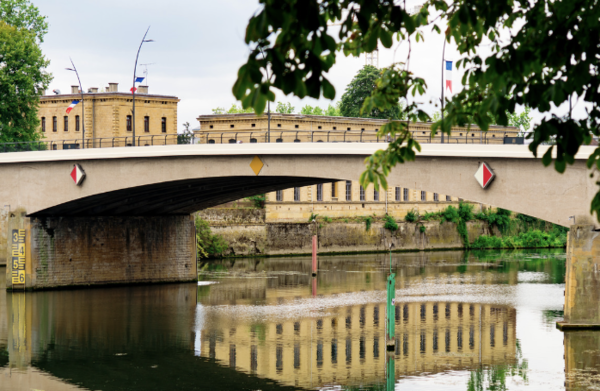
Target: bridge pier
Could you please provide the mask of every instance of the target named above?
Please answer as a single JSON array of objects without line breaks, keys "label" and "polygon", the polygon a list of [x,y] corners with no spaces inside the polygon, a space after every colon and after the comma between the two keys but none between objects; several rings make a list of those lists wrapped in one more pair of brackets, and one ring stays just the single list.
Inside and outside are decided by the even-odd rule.
[{"label": "bridge pier", "polygon": [[564,321],[557,323],[557,327],[562,330],[583,329],[600,329],[600,231],[596,231],[590,220],[584,223],[571,226],[567,243],[567,250],[565,288]]},{"label": "bridge pier", "polygon": [[[190,215],[144,217],[27,217],[24,212],[12,211],[8,220],[7,290],[34,290],[81,286],[196,281],[197,275],[195,225]],[[14,255],[13,250],[21,253]]]}]

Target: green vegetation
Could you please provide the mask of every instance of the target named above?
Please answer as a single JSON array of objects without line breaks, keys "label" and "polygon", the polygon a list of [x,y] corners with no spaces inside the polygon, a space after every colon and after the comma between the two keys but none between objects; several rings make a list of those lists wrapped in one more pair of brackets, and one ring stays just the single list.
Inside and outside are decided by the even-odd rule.
[{"label": "green vegetation", "polygon": [[307,104],[301,110],[300,114],[309,115],[313,115],[336,116],[341,116],[340,109],[340,105],[339,103],[335,106],[329,104],[327,109],[323,109],[318,106],[313,107]]},{"label": "green vegetation", "polygon": [[245,199],[252,202],[253,203],[253,207],[257,209],[263,209],[265,208],[266,196],[265,194],[258,194],[260,195],[249,196],[251,197],[246,197]]},{"label": "green vegetation", "polygon": [[249,108],[245,109],[240,106],[239,106],[234,103],[228,110],[222,107],[217,107],[212,109],[213,114],[238,114],[249,113],[253,113],[253,110]]},{"label": "green vegetation", "polygon": [[313,220],[316,221],[316,219],[318,215],[318,214],[311,213],[311,215],[308,220],[309,223],[313,222]]},{"label": "green vegetation", "polygon": [[413,222],[417,221],[418,216],[413,212],[415,211],[408,211],[404,219],[407,222]]},{"label": "green vegetation", "polygon": [[419,229],[421,233],[425,233],[426,231],[426,227],[424,225],[420,225]]},{"label": "green vegetation", "polygon": [[332,219],[331,218],[327,216],[323,216],[323,221],[327,223],[331,223],[332,221]]},{"label": "green vegetation", "polygon": [[290,114],[294,113],[295,107],[291,105],[292,104],[288,102],[284,103],[280,101],[278,101],[276,107],[275,112],[283,114]]},{"label": "green vegetation", "polygon": [[[44,56],[39,46],[43,39],[48,27],[45,16],[41,16],[38,9],[27,0],[3,0],[0,4],[0,142],[38,141],[42,134],[38,131],[40,122],[37,115],[40,97],[44,92],[53,78],[46,70],[49,62]],[[29,149],[37,150],[44,149],[36,145]]]},{"label": "green vegetation", "polygon": [[369,216],[363,218],[365,223],[366,231],[369,231],[373,222],[373,217]]},{"label": "green vegetation", "polygon": [[398,226],[396,222],[393,218],[392,216],[386,215],[384,218],[384,228],[389,230],[392,232],[393,232],[397,231],[399,227]]},{"label": "green vegetation", "polygon": [[229,247],[229,243],[219,235],[212,234],[209,223],[197,216],[195,220],[197,245],[197,254],[198,258],[211,258],[222,257],[224,253]]},{"label": "green vegetation", "polygon": [[490,211],[484,212],[479,212],[475,217],[480,220],[487,221],[491,228],[495,226],[504,235],[508,232],[511,227],[511,223],[512,221],[511,216],[512,212],[505,209],[499,208],[494,212]]},{"label": "green vegetation", "polygon": [[190,129],[190,123],[186,121],[183,125],[184,129],[183,132],[177,135],[177,144],[191,144],[193,137],[193,133]]},{"label": "green vegetation", "polygon": [[483,235],[478,238],[471,244],[471,248],[478,249],[501,249],[505,248],[509,249],[522,248],[537,248],[564,247],[566,244],[566,234],[560,233],[559,231],[543,232],[539,230],[533,230],[513,236],[508,236],[500,237]]}]

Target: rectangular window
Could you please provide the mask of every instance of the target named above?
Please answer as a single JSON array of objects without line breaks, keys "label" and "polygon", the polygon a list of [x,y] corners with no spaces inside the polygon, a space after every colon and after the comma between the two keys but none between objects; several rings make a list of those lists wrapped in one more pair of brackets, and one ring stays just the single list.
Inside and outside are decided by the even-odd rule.
[{"label": "rectangular window", "polygon": [[52,123],[53,128],[52,130],[53,132],[57,132],[57,117],[55,116],[53,116],[53,125]]},{"label": "rectangular window", "polygon": [[352,185],[351,181],[346,181],[346,201],[351,201],[352,199]]},{"label": "rectangular window", "polygon": [[161,129],[162,133],[166,133],[167,131],[167,121],[166,117],[162,117],[161,122]]},{"label": "rectangular window", "polygon": [[276,201],[283,201],[283,192],[282,190],[278,190],[277,192],[276,190]]},{"label": "rectangular window", "polygon": [[403,193],[403,199],[405,202],[409,201],[409,190],[408,188],[404,188]]},{"label": "rectangular window", "polygon": [[317,201],[323,201],[323,185],[321,184],[317,184]]},{"label": "rectangular window", "polygon": [[451,200],[451,196],[446,195],[446,201],[450,202]]},{"label": "rectangular window", "polygon": [[127,115],[126,120],[126,131],[132,131],[132,117],[131,115]]},{"label": "rectangular window", "polygon": [[64,131],[67,132],[68,132],[68,116],[64,116]]},{"label": "rectangular window", "polygon": [[426,201],[426,193],[425,191],[421,191],[421,201]]},{"label": "rectangular window", "polygon": [[331,185],[331,194],[332,198],[338,197],[337,196],[336,187],[336,183],[334,182],[332,182]]},{"label": "rectangular window", "polygon": [[438,193],[434,193],[433,197],[435,202],[438,202],[439,201],[439,197]]},{"label": "rectangular window", "polygon": [[145,116],[144,119],[144,132],[148,133],[150,132],[149,125],[149,116]]},{"label": "rectangular window", "polygon": [[379,201],[379,191],[376,189],[374,189],[374,201]]},{"label": "rectangular window", "polygon": [[43,117],[41,119],[41,131],[44,132],[46,131],[46,119],[47,118]]},{"label": "rectangular window", "polygon": [[365,191],[362,185],[360,187],[360,201],[365,201]]},{"label": "rectangular window", "polygon": [[395,187],[395,201],[401,201],[401,187]]},{"label": "rectangular window", "polygon": [[300,189],[299,187],[295,187],[294,190],[294,200],[295,202],[299,202],[300,200]]},{"label": "rectangular window", "polygon": [[80,119],[79,115],[76,115],[75,118],[75,131],[78,132],[80,131]]}]

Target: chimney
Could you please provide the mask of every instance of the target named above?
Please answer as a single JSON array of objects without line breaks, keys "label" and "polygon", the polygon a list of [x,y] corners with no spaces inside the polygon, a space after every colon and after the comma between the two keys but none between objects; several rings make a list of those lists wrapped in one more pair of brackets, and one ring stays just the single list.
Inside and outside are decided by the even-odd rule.
[{"label": "chimney", "polygon": [[140,94],[148,94],[148,88],[150,88],[146,85],[147,86],[139,85],[138,88],[137,93]]},{"label": "chimney", "polygon": [[109,86],[108,92],[118,92],[118,83],[109,83],[108,82]]},{"label": "chimney", "polygon": [[72,85],[71,88],[71,94],[78,94],[79,92],[79,86],[77,85]]},{"label": "chimney", "polygon": [[96,87],[92,87],[88,89],[88,93],[98,93],[98,88]]}]

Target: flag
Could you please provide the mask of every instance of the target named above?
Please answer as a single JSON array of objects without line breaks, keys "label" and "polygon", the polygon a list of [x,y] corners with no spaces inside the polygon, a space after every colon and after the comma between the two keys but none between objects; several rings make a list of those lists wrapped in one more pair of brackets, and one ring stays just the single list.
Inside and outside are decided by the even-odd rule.
[{"label": "flag", "polygon": [[135,82],[136,83],[141,83],[144,79],[144,77],[136,77]]},{"label": "flag", "polygon": [[72,102],[66,110],[66,113],[69,114],[74,107],[79,103],[79,100],[73,100]]},{"label": "flag", "polygon": [[132,92],[133,95],[137,90],[137,88],[133,87],[129,90]]},{"label": "flag", "polygon": [[452,92],[452,61],[446,61],[446,65],[445,69],[446,71],[445,80],[446,78],[445,88],[450,90],[451,94]]}]

